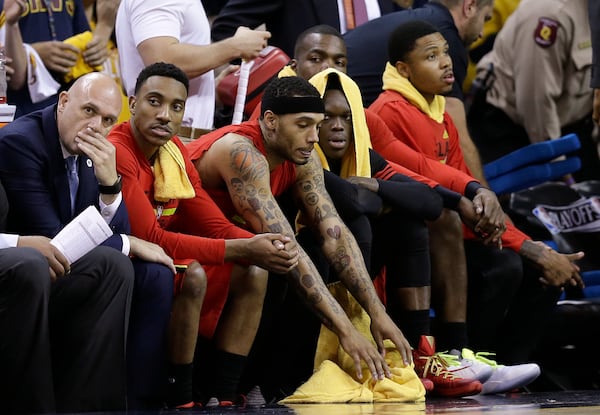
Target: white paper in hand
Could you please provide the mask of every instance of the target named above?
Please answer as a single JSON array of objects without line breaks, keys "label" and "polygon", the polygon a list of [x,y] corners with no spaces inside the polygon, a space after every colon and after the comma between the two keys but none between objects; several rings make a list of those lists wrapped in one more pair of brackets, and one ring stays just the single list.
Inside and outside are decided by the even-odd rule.
[{"label": "white paper in hand", "polygon": [[69,263],[73,263],[110,237],[113,233],[108,225],[94,206],[89,206],[76,217],[68,224],[49,242],[54,246],[68,259]]}]

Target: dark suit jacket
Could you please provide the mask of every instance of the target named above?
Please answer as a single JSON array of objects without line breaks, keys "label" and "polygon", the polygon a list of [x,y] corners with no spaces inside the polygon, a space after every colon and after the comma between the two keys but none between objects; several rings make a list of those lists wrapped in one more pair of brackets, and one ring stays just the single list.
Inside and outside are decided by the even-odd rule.
[{"label": "dark suit jacket", "polygon": [[[272,36],[268,44],[282,48],[288,55],[293,58],[294,46],[298,35],[308,28],[320,24],[326,24],[340,30],[339,14],[336,0],[229,0],[219,13],[212,26],[211,34],[214,41],[218,41],[232,36],[240,25],[254,28],[265,22]],[[394,11],[394,4],[392,0],[378,0],[382,15]]]},{"label": "dark suit jacket", "polygon": [[[98,186],[91,160],[85,156],[78,156],[79,185],[74,215],[71,215],[69,188],[65,164],[61,149],[55,115],[57,106],[50,106],[44,109],[19,118],[0,130],[0,179],[5,188],[10,207],[7,227],[8,231],[25,235],[42,235],[52,238],[75,216],[90,205],[98,207],[99,201]],[[115,233],[130,233],[129,222],[125,206],[122,202],[110,225]],[[104,243],[120,250],[122,246],[122,241],[119,235],[114,235]]]},{"label": "dark suit jacket", "polygon": [[8,212],[8,202],[4,188],[4,187],[0,181],[0,232],[5,232]]}]

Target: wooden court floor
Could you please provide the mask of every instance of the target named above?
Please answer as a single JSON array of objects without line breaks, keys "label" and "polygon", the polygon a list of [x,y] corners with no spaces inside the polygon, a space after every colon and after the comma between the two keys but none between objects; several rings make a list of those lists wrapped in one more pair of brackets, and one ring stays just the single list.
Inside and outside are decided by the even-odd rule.
[{"label": "wooden court floor", "polygon": [[260,407],[234,408],[206,408],[178,411],[174,410],[150,411],[90,412],[70,415],[160,415],[165,414],[228,415],[423,415],[434,414],[475,415],[479,414],[502,415],[600,415],[600,390],[570,391],[518,393],[502,395],[478,396],[456,399],[428,398],[425,403],[417,404],[343,404],[297,405],[290,406],[268,405]]}]

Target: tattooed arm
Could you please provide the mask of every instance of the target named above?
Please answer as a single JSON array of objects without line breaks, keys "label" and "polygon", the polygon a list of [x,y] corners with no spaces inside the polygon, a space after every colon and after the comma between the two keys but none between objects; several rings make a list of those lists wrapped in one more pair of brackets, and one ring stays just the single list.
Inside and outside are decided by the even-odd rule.
[{"label": "tattooed arm", "polygon": [[558,287],[564,287],[568,285],[583,287],[583,281],[579,273],[580,269],[576,262],[582,259],[584,255],[582,251],[569,254],[562,254],[557,252],[547,245],[540,241],[525,240],[519,252],[523,257],[528,259],[542,271],[542,275],[539,279],[542,284]]},{"label": "tattooed arm", "polygon": [[322,165],[314,152],[306,165],[297,166],[297,181],[295,189],[295,196],[307,223],[320,237],[324,254],[347,288],[371,317],[371,331],[381,352],[384,353],[383,340],[388,339],[392,340],[400,352],[405,362],[412,362],[412,355],[410,345],[396,325],[392,321],[378,297],[365,265],[361,252],[353,236],[339,216],[329,195],[325,189]]},{"label": "tattooed arm", "polygon": [[[238,135],[230,134],[212,145],[210,151],[204,155],[200,169],[203,182],[207,186],[218,185],[219,180],[228,190],[232,201],[237,211],[256,233],[267,232],[280,233],[285,236],[295,239],[293,230],[276,201],[270,186],[270,172],[267,160],[254,146],[250,141]],[[372,344],[356,330],[339,305],[327,289],[315,266],[306,253],[298,244],[300,255],[298,266],[286,274],[290,281],[310,308],[316,313],[325,325],[338,335],[342,347],[354,360],[358,378],[362,378],[361,360],[365,361],[375,379],[382,379],[384,374],[389,376],[390,372],[382,356]]]}]

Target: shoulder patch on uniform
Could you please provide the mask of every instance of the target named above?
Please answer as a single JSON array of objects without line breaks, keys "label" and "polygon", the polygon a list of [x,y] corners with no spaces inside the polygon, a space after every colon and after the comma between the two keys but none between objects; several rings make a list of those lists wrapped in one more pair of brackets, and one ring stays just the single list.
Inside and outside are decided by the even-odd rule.
[{"label": "shoulder patch on uniform", "polygon": [[537,44],[542,47],[545,48],[552,46],[555,42],[560,24],[558,21],[544,17],[540,17],[536,29],[534,33],[534,39]]}]

